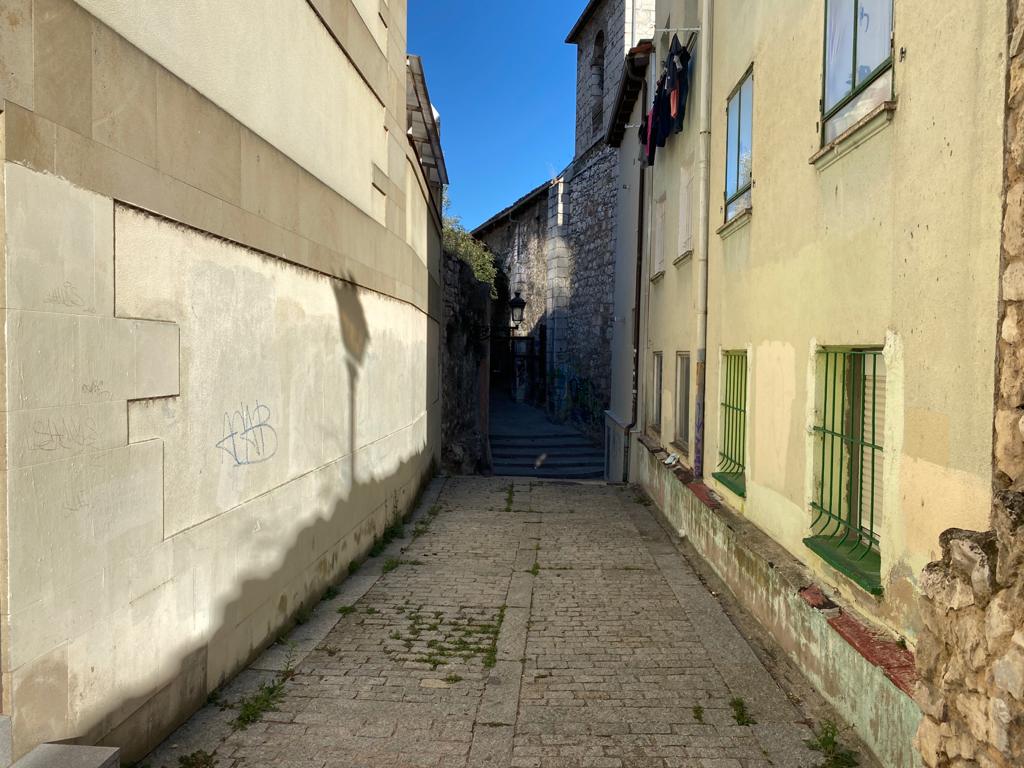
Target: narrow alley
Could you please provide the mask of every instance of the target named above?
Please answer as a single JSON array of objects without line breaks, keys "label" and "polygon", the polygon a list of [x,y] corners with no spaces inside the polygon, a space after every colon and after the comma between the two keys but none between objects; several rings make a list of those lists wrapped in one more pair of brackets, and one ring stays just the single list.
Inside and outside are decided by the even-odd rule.
[{"label": "narrow alley", "polygon": [[601,484],[474,478],[436,480],[403,535],[328,595],[311,617],[265,654],[141,764],[161,768],[176,766],[346,768],[361,766],[537,766],[745,768],[818,765],[803,743],[812,733],[723,610],[632,489]]}]

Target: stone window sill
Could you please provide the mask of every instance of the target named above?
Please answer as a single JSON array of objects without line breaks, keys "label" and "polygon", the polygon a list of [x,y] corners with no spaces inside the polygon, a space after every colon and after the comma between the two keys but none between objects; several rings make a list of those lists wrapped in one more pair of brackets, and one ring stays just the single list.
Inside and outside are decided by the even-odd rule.
[{"label": "stone window sill", "polygon": [[686,251],[674,259],[673,266],[679,266],[688,261],[692,259],[693,254],[693,250],[691,249]]},{"label": "stone window sill", "polygon": [[669,446],[680,458],[680,463],[684,464],[688,469],[692,469],[689,463],[689,452],[688,447],[682,445],[676,441],[672,441]]},{"label": "stone window sill", "polygon": [[665,274],[665,270],[661,269],[655,273],[650,277],[650,282],[655,283],[659,282],[663,278]]},{"label": "stone window sill", "polygon": [[887,101],[880,104],[863,118],[833,140],[824,146],[809,159],[809,163],[814,166],[820,171],[827,168],[846,155],[853,151],[888,126],[892,121],[898,103],[894,101]]},{"label": "stone window sill", "polygon": [[650,452],[655,453],[663,450],[659,440],[653,438],[649,435],[652,430],[648,429],[645,433],[641,433],[638,437],[638,439]]},{"label": "stone window sill", "polygon": [[746,208],[736,214],[715,232],[723,239],[728,237],[737,231],[749,224],[752,218],[752,208]]}]

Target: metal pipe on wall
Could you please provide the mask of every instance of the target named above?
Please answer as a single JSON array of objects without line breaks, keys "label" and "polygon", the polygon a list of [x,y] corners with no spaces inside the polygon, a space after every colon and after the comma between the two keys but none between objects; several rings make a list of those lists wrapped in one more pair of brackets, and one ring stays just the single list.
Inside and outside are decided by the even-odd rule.
[{"label": "metal pipe on wall", "polygon": [[697,479],[704,478],[707,343],[708,327],[708,263],[710,228],[710,153],[712,98],[711,92],[712,76],[712,49],[714,0],[703,0],[700,41],[700,90],[702,98],[699,125],[698,167],[700,179],[699,204],[699,246],[696,256],[698,296],[697,301],[697,336],[694,473]]}]

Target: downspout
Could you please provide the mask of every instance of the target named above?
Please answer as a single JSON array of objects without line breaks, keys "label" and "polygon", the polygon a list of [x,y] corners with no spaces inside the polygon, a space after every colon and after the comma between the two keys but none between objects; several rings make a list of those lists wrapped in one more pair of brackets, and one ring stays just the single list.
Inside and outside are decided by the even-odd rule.
[{"label": "downspout", "polygon": [[[645,183],[646,169],[641,165],[639,177],[636,269],[635,280],[635,290],[633,314],[633,366],[631,421],[624,431],[623,482],[629,482],[630,457],[630,436],[636,427],[638,420],[640,374],[639,370],[640,358],[641,318],[641,290],[643,275],[644,225],[645,211]],[[642,109],[646,109],[647,88],[645,82],[642,92]]]},{"label": "downspout", "polygon": [[707,342],[708,328],[708,266],[710,227],[710,152],[712,97],[711,91],[712,73],[713,0],[703,0],[700,34],[700,90],[702,99],[699,123],[698,170],[700,178],[699,201],[699,232],[700,242],[696,258],[698,291],[697,312],[697,340],[694,473],[696,479],[703,479],[704,473]]}]

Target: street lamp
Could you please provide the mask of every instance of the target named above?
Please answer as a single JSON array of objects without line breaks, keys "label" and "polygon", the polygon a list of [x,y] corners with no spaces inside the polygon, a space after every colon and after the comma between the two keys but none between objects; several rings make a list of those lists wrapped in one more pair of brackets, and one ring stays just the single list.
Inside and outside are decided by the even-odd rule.
[{"label": "street lamp", "polygon": [[514,298],[510,300],[509,304],[511,309],[512,322],[517,329],[523,321],[524,317],[524,312],[527,302],[521,296],[521,292],[516,290]]}]

